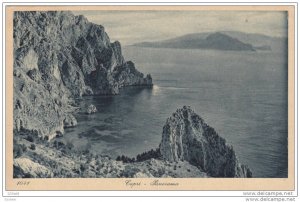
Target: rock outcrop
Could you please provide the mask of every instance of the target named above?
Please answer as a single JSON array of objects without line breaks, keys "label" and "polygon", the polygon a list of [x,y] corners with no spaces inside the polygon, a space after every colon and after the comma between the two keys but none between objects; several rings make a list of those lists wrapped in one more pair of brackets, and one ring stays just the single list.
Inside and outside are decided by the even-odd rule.
[{"label": "rock outcrop", "polygon": [[87,109],[86,113],[89,114],[96,113],[97,111],[97,110],[96,106],[95,106],[91,104],[91,105],[88,106]]},{"label": "rock outcrop", "polygon": [[74,16],[71,12],[57,11],[38,12],[34,11],[17,11],[14,14],[13,24],[14,54],[14,129],[17,131],[24,129],[35,131],[42,137],[54,137],[56,133],[63,133],[63,128],[76,125],[73,116],[70,120],[70,114],[74,101],[73,97],[79,97],[83,95],[104,94],[118,94],[121,87],[133,85],[143,85],[152,86],[152,81],[151,76],[145,76],[136,69],[133,62],[126,62],[122,54],[121,45],[118,41],[111,43],[109,38],[105,31],[103,26],[89,22],[84,16]]},{"label": "rock outcrop", "polygon": [[213,177],[251,177],[252,173],[248,167],[239,163],[234,150],[233,150],[232,146],[227,145],[225,139],[219,136],[214,129],[205,123],[202,118],[198,115],[189,107],[184,106],[182,109],[178,109],[167,121],[163,129],[162,140],[160,146],[160,151],[164,159],[171,162],[187,161],[196,166],[197,166],[209,175]]},{"label": "rock outcrop", "polygon": [[49,169],[44,166],[34,162],[27,158],[21,157],[23,158],[16,158],[14,161],[14,176],[25,176],[29,178],[41,178],[52,177],[53,175],[53,174]]},{"label": "rock outcrop", "polygon": [[64,122],[64,127],[67,128],[74,127],[78,124],[76,118],[71,114],[67,114],[67,116],[65,118],[63,124]]}]

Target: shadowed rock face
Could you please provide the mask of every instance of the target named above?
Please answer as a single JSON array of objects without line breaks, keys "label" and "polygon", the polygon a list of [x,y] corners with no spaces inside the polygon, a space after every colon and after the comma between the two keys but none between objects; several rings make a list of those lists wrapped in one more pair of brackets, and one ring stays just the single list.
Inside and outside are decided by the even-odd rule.
[{"label": "shadowed rock face", "polygon": [[[136,85],[136,80],[141,79],[141,85],[144,77],[141,73],[136,70],[133,63],[128,67],[123,57],[121,49],[121,45],[118,41],[111,43],[108,36],[105,31],[103,26],[91,23],[83,16],[75,16],[70,12],[14,12],[14,49],[15,63],[14,68],[21,68],[29,70],[36,69],[46,78],[53,77],[62,81],[67,88],[75,95],[84,95],[88,85],[98,94],[106,93],[115,94],[115,88],[119,88],[123,86],[111,75],[127,71],[126,75],[135,80],[128,80],[127,85]],[[102,84],[107,86],[100,86]]]},{"label": "shadowed rock face", "polygon": [[[103,26],[91,23],[83,16],[75,16],[70,12],[51,11],[47,12],[15,12],[13,29],[14,47],[14,130],[26,129],[36,131],[42,136],[55,136],[55,133],[63,133],[64,123],[68,123],[69,114],[72,110],[73,97],[79,97],[83,95],[104,94],[118,94],[120,88],[125,86],[136,85],[143,85],[152,86],[152,81],[151,76],[144,77],[144,75],[137,70],[132,62],[126,62],[123,57],[121,49],[121,44],[118,42],[111,43],[109,38],[105,31]],[[72,121],[64,127],[74,126],[75,120]]]},{"label": "shadowed rock face", "polygon": [[164,159],[172,162],[183,161],[187,161],[197,166],[209,175],[213,177],[251,177],[252,173],[248,167],[239,163],[232,146],[227,145],[225,139],[219,136],[214,129],[207,125],[199,115],[198,115],[189,107],[184,106],[182,109],[178,109],[172,116],[168,118],[163,130],[162,139],[160,146],[161,153]]}]

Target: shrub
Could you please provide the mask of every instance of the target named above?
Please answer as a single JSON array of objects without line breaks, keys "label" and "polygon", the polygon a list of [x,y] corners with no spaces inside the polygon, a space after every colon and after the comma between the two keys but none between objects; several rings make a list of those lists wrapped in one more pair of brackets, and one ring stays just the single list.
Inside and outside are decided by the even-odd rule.
[{"label": "shrub", "polygon": [[71,142],[67,142],[66,147],[70,150],[74,148],[74,146]]},{"label": "shrub", "polygon": [[87,155],[91,153],[90,152],[88,149],[84,149],[82,152],[83,155]]},{"label": "shrub", "polygon": [[132,177],[137,173],[141,171],[137,168],[129,166],[125,166],[125,168],[121,174],[121,177]]},{"label": "shrub", "polygon": [[36,148],[35,144],[31,144],[30,147],[31,150],[36,150]]},{"label": "shrub", "polygon": [[34,142],[34,137],[33,139],[32,135],[28,135],[26,138],[26,140],[30,142]]},{"label": "shrub", "polygon": [[101,165],[102,167],[102,163],[100,159],[97,159],[96,161],[96,165],[99,166]]},{"label": "shrub", "polygon": [[138,154],[136,158],[136,161],[139,162],[144,161],[149,159],[154,158],[156,159],[161,157],[160,149],[158,148],[155,150],[151,149],[150,151],[144,152],[142,154]]},{"label": "shrub", "polygon": [[80,171],[83,172],[87,170],[88,170],[88,165],[86,164],[80,164]]},{"label": "shrub", "polygon": [[116,161],[121,161],[125,163],[131,163],[136,161],[135,158],[131,158],[123,155],[122,156],[118,156],[116,159]]},{"label": "shrub", "polygon": [[23,153],[27,151],[27,147],[23,144],[22,145],[20,144],[14,144],[13,147],[13,154],[14,158],[18,158],[18,157],[22,156]]},{"label": "shrub", "polygon": [[23,138],[30,142],[35,142],[40,139],[39,135],[37,134],[39,134],[37,130],[31,130],[21,129],[23,130],[18,133],[20,133],[25,137]]},{"label": "shrub", "polygon": [[158,176],[161,177],[164,173],[165,175],[165,170],[162,166],[162,168],[159,168],[158,171]]},{"label": "shrub", "polygon": [[89,155],[86,157],[87,161],[85,162],[90,163],[93,159],[93,155]]},{"label": "shrub", "polygon": [[59,141],[54,140],[56,141],[53,142],[53,146],[57,149],[61,149],[64,148],[65,144],[63,142]]}]

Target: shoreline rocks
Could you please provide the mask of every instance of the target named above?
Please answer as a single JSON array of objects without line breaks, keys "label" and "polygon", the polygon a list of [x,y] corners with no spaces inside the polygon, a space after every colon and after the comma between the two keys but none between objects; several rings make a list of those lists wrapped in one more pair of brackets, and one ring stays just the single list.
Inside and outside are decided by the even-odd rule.
[{"label": "shoreline rocks", "polygon": [[68,128],[77,126],[78,123],[77,122],[76,118],[71,114],[67,114],[67,115],[64,120],[64,128]]},{"label": "shoreline rocks", "polygon": [[96,105],[95,107],[92,103],[91,105],[88,106],[86,112],[88,114],[96,113],[97,111]]}]

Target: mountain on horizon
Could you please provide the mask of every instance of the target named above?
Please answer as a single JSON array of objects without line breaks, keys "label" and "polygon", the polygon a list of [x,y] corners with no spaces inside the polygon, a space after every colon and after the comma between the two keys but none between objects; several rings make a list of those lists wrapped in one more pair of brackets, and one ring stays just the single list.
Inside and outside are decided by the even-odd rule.
[{"label": "mountain on horizon", "polygon": [[170,39],[160,41],[150,42],[144,42],[133,44],[133,46],[143,47],[160,48],[165,48],[188,49],[210,49],[221,50],[244,51],[249,51],[262,50],[266,51],[275,50],[279,48],[284,48],[287,43],[287,38],[273,37],[268,36],[261,34],[254,34],[232,31],[221,31],[219,32],[212,32],[196,33],[188,34],[178,37]]}]

